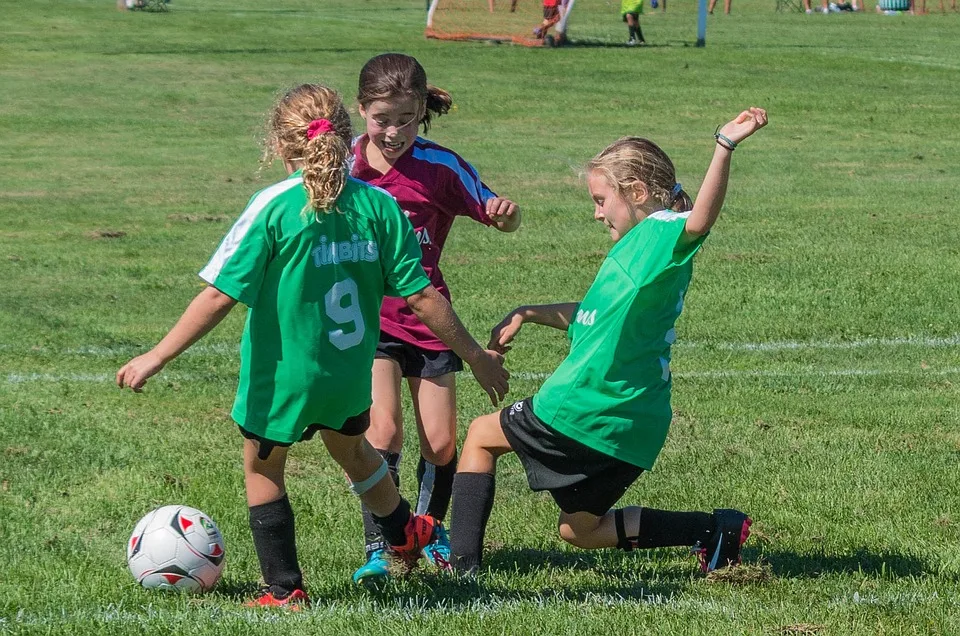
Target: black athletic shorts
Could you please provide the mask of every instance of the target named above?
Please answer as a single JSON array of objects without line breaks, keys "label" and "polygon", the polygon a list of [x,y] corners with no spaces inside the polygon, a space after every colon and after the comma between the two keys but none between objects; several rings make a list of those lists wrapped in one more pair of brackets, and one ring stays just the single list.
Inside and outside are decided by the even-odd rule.
[{"label": "black athletic shorts", "polygon": [[610,510],[642,473],[643,469],[595,450],[550,428],[533,413],[531,397],[500,411],[500,423],[505,436],[522,463],[532,490],[549,492],[563,512],[572,513],[584,511],[600,516]]},{"label": "black athletic shorts", "polygon": [[434,351],[421,348],[396,338],[381,331],[380,338],[375,355],[376,359],[390,359],[398,362],[403,377],[435,378],[453,372],[463,371],[463,363],[460,357],[451,350]]},{"label": "black athletic shorts", "polygon": [[[333,430],[343,435],[350,436],[364,435],[370,425],[370,408],[357,415],[347,418],[340,429],[336,429],[322,424],[316,423],[307,427],[298,441],[302,442],[311,440],[319,430]],[[258,458],[263,461],[268,459],[274,447],[290,447],[293,442],[278,442],[264,438],[248,431],[238,425],[239,430],[245,438],[258,441]]]}]

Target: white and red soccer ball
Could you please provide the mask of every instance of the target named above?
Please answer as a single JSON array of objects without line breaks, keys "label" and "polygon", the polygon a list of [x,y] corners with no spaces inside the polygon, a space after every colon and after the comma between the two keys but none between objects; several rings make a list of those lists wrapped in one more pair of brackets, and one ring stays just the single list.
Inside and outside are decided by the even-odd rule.
[{"label": "white and red soccer ball", "polygon": [[130,571],[137,582],[143,587],[192,592],[203,592],[212,589],[220,577],[224,565],[225,547],[221,533],[210,517],[198,510],[187,506],[169,505],[152,510],[138,522],[127,544],[127,558]]}]

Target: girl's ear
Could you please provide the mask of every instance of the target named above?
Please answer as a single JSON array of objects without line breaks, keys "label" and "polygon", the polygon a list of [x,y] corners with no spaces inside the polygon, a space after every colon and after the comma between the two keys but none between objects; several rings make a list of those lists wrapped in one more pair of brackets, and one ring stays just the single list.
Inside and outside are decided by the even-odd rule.
[{"label": "girl's ear", "polygon": [[363,105],[359,103],[358,107],[358,111],[360,115],[365,120],[367,116],[366,111]]},{"label": "girl's ear", "polygon": [[649,199],[650,195],[648,188],[644,182],[636,181],[631,184],[628,194],[631,203],[637,206],[641,206]]}]

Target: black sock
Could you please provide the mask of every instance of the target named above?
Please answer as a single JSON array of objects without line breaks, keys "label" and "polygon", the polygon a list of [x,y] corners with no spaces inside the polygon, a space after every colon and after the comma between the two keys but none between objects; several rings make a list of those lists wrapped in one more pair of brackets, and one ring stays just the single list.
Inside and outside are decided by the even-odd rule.
[{"label": "black sock", "polygon": [[639,22],[636,26],[636,30],[639,42],[645,42]]},{"label": "black sock", "polygon": [[[663,547],[684,546],[692,546],[698,542],[706,541],[713,530],[714,524],[713,514],[702,512],[688,512],[666,511],[644,507],[641,510],[639,527],[633,547],[642,549]],[[626,528],[628,535],[631,529]]]},{"label": "black sock", "polygon": [[636,34],[637,30],[635,26],[632,26],[628,25],[628,29],[629,37],[632,41],[636,39]]},{"label": "black sock", "polygon": [[302,574],[298,566],[295,536],[294,514],[287,496],[285,495],[280,500],[249,507],[249,521],[255,547],[264,581],[276,596],[284,597],[294,590],[303,587]]},{"label": "black sock", "polygon": [[456,472],[457,460],[456,452],[450,462],[441,466],[436,465],[429,462],[421,456],[418,466],[417,473],[419,488],[419,495],[416,510],[417,514],[427,514],[441,521],[445,518],[450,502],[454,477]]},{"label": "black sock", "polygon": [[389,546],[403,546],[407,541],[405,529],[410,519],[411,515],[410,504],[402,498],[396,509],[385,517],[379,517],[376,515],[371,515],[382,536]]},{"label": "black sock", "polygon": [[[363,521],[365,544],[365,551],[368,558],[373,551],[387,547],[378,527],[375,522],[372,514],[366,506],[361,500],[361,512]],[[401,454],[377,449],[377,451],[384,459],[387,462],[390,475],[398,489],[400,484],[399,469]]]},{"label": "black sock", "polygon": [[457,473],[453,482],[453,506],[451,514],[451,541],[452,563],[458,571],[471,573],[479,569],[482,557],[483,541],[486,527],[491,513],[495,491],[495,475],[486,473]]}]

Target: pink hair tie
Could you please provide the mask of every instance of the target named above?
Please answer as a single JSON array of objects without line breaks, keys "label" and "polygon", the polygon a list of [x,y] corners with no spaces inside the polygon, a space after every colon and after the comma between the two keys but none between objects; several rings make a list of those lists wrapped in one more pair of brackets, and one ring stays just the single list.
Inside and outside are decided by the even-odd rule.
[{"label": "pink hair tie", "polygon": [[310,122],[307,131],[307,137],[310,141],[320,134],[334,133],[334,128],[330,121],[326,119],[317,119]]}]

